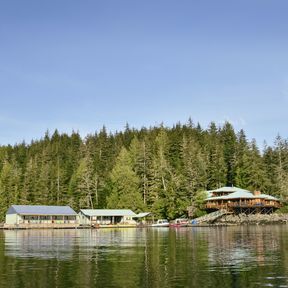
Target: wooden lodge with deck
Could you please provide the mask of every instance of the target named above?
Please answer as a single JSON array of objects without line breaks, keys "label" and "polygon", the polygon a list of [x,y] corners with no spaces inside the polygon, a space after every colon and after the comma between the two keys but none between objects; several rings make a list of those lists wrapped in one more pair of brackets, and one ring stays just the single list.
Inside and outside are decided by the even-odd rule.
[{"label": "wooden lodge with deck", "polygon": [[34,205],[13,205],[7,210],[4,228],[9,229],[18,228],[18,229],[41,228],[75,228],[79,226],[78,215],[73,209],[68,206],[56,206]]},{"label": "wooden lodge with deck", "polygon": [[268,214],[273,212],[277,209],[281,207],[280,200],[275,197],[265,194],[261,194],[260,190],[253,193],[247,190],[242,189],[235,187],[224,187],[214,190],[207,191],[209,197],[205,199],[205,207],[206,211],[211,212],[222,209],[238,214],[240,213],[253,214],[257,213]]}]

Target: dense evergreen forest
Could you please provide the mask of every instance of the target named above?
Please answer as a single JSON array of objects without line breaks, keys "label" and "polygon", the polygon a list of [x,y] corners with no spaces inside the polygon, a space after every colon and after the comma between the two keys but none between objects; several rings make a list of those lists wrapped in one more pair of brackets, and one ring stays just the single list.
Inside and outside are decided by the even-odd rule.
[{"label": "dense evergreen forest", "polygon": [[187,206],[195,207],[195,213],[200,214],[205,190],[212,189],[225,185],[232,185],[251,190],[259,189],[263,192],[286,199],[288,192],[288,141],[278,136],[272,147],[267,146],[261,152],[254,140],[248,141],[243,130],[236,132],[231,124],[227,122],[219,128],[213,121],[206,130],[189,120],[187,124],[178,124],[171,128],[162,126],[138,129],[132,129],[127,125],[124,131],[108,134],[104,126],[99,132],[82,139],[77,131],[70,134],[60,134],[57,130],[52,134],[46,133],[43,139],[33,141],[29,144],[23,143],[12,146],[0,146],[0,221],[3,220],[7,208],[12,204],[26,204],[71,205],[76,211],[80,208],[127,208],[136,211],[151,211],[160,217],[174,218],[187,214]]}]

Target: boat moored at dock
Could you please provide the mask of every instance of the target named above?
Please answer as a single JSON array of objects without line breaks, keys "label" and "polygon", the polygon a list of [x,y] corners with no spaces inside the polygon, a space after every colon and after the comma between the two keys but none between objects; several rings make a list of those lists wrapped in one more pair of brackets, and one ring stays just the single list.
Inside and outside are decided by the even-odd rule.
[{"label": "boat moored at dock", "polygon": [[188,225],[188,220],[183,218],[180,218],[176,219],[172,222],[171,222],[169,226],[172,227],[187,227]]},{"label": "boat moored at dock", "polygon": [[166,219],[158,219],[156,223],[151,224],[151,227],[169,227],[169,225],[170,225],[168,220]]}]

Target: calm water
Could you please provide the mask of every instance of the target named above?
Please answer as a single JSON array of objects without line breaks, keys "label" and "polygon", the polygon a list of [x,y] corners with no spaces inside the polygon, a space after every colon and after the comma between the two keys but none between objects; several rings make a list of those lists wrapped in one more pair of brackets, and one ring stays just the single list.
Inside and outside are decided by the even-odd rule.
[{"label": "calm water", "polygon": [[175,229],[163,228],[135,229],[131,228],[110,230],[106,229],[98,230],[42,230],[0,231],[0,287],[121,287],[253,287],[288,287],[288,225],[278,226],[266,226],[201,228],[181,228]]}]

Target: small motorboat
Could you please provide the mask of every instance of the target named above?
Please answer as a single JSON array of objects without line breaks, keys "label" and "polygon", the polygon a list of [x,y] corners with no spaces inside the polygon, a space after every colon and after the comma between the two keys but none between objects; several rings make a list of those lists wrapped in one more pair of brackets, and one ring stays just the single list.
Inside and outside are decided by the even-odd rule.
[{"label": "small motorboat", "polygon": [[188,225],[188,220],[183,218],[179,218],[177,219],[176,219],[172,222],[170,223],[170,227],[187,227]]},{"label": "small motorboat", "polygon": [[151,227],[169,227],[169,223],[167,219],[160,219],[158,220],[157,221],[157,222],[153,224],[151,224]]}]

